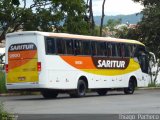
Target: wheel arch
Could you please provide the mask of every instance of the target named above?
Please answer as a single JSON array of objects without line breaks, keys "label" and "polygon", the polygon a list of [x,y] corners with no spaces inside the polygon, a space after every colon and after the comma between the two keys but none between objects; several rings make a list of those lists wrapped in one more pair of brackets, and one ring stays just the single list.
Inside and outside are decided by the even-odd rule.
[{"label": "wheel arch", "polygon": [[131,76],[129,80],[129,82],[132,81],[134,82],[136,88],[138,86],[137,79],[135,76]]},{"label": "wheel arch", "polygon": [[78,81],[79,80],[83,80],[86,84],[87,90],[89,86],[87,77],[83,75],[84,76],[79,77]]}]

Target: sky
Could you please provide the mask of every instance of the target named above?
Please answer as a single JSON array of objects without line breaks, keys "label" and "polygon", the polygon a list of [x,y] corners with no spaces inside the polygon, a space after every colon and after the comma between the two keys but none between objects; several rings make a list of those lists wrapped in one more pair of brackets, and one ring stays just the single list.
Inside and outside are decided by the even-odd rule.
[{"label": "sky", "polygon": [[[132,0],[106,0],[105,7],[105,15],[126,15],[140,12],[143,8],[143,6],[141,4],[133,2]],[[93,0],[93,8],[94,16],[97,16],[102,14],[102,4],[103,0]]]}]

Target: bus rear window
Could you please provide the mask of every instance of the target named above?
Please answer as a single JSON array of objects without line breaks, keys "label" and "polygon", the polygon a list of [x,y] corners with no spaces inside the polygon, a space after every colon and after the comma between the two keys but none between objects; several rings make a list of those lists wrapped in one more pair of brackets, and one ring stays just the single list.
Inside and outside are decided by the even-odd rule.
[{"label": "bus rear window", "polygon": [[46,54],[55,54],[56,53],[55,44],[55,39],[53,38],[46,38]]}]

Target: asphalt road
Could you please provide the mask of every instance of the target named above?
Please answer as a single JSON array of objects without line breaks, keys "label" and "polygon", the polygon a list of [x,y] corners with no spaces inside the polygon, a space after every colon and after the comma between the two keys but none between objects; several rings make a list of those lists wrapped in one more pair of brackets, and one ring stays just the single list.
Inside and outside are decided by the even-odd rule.
[{"label": "asphalt road", "polygon": [[[49,100],[45,99],[40,95],[36,95],[28,96],[30,95],[22,96],[1,96],[0,99],[4,104],[5,107],[9,112],[22,115],[25,116],[34,114],[39,116],[40,118],[46,117],[45,115],[49,116],[53,116],[53,114],[61,114],[65,118],[67,118],[66,114],[75,114],[76,119],[77,118],[76,114],[79,115],[84,118],[90,119],[92,118],[88,118],[83,114],[100,114],[103,116],[102,114],[134,114],[138,113],[145,114],[151,113],[149,114],[160,114],[160,89],[155,89],[157,90],[136,90],[134,94],[132,95],[124,95],[123,92],[110,92],[105,96],[99,96],[95,93],[88,93],[86,97],[82,98],[70,98],[69,95],[65,94],[60,94],[57,99],[51,99]],[[57,115],[56,118],[60,120],[59,115]],[[115,117],[114,115],[112,116],[108,116],[114,118]],[[68,119],[69,119],[71,120],[71,119],[68,115]],[[98,120],[101,118],[99,116]],[[41,114],[41,117],[39,115]],[[96,116],[93,117],[96,118]]]}]

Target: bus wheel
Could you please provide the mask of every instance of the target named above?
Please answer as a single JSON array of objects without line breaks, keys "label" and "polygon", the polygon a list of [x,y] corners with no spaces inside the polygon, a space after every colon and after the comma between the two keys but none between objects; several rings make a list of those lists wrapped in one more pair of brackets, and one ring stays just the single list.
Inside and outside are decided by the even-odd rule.
[{"label": "bus wheel", "polygon": [[70,93],[70,97],[76,98],[80,97],[84,97],[86,93],[86,88],[87,90],[86,84],[83,80],[79,80],[77,85],[77,89]]},{"label": "bus wheel", "polygon": [[42,90],[41,92],[42,96],[46,99],[52,99],[57,97],[58,96],[58,92],[51,90]]},{"label": "bus wheel", "polygon": [[124,88],[124,93],[127,94],[133,94],[135,90],[135,86],[136,88],[135,83],[132,79],[131,81],[130,79],[128,88]]},{"label": "bus wheel", "polygon": [[108,90],[106,89],[98,89],[96,92],[99,94],[97,95],[104,96],[107,94]]}]

